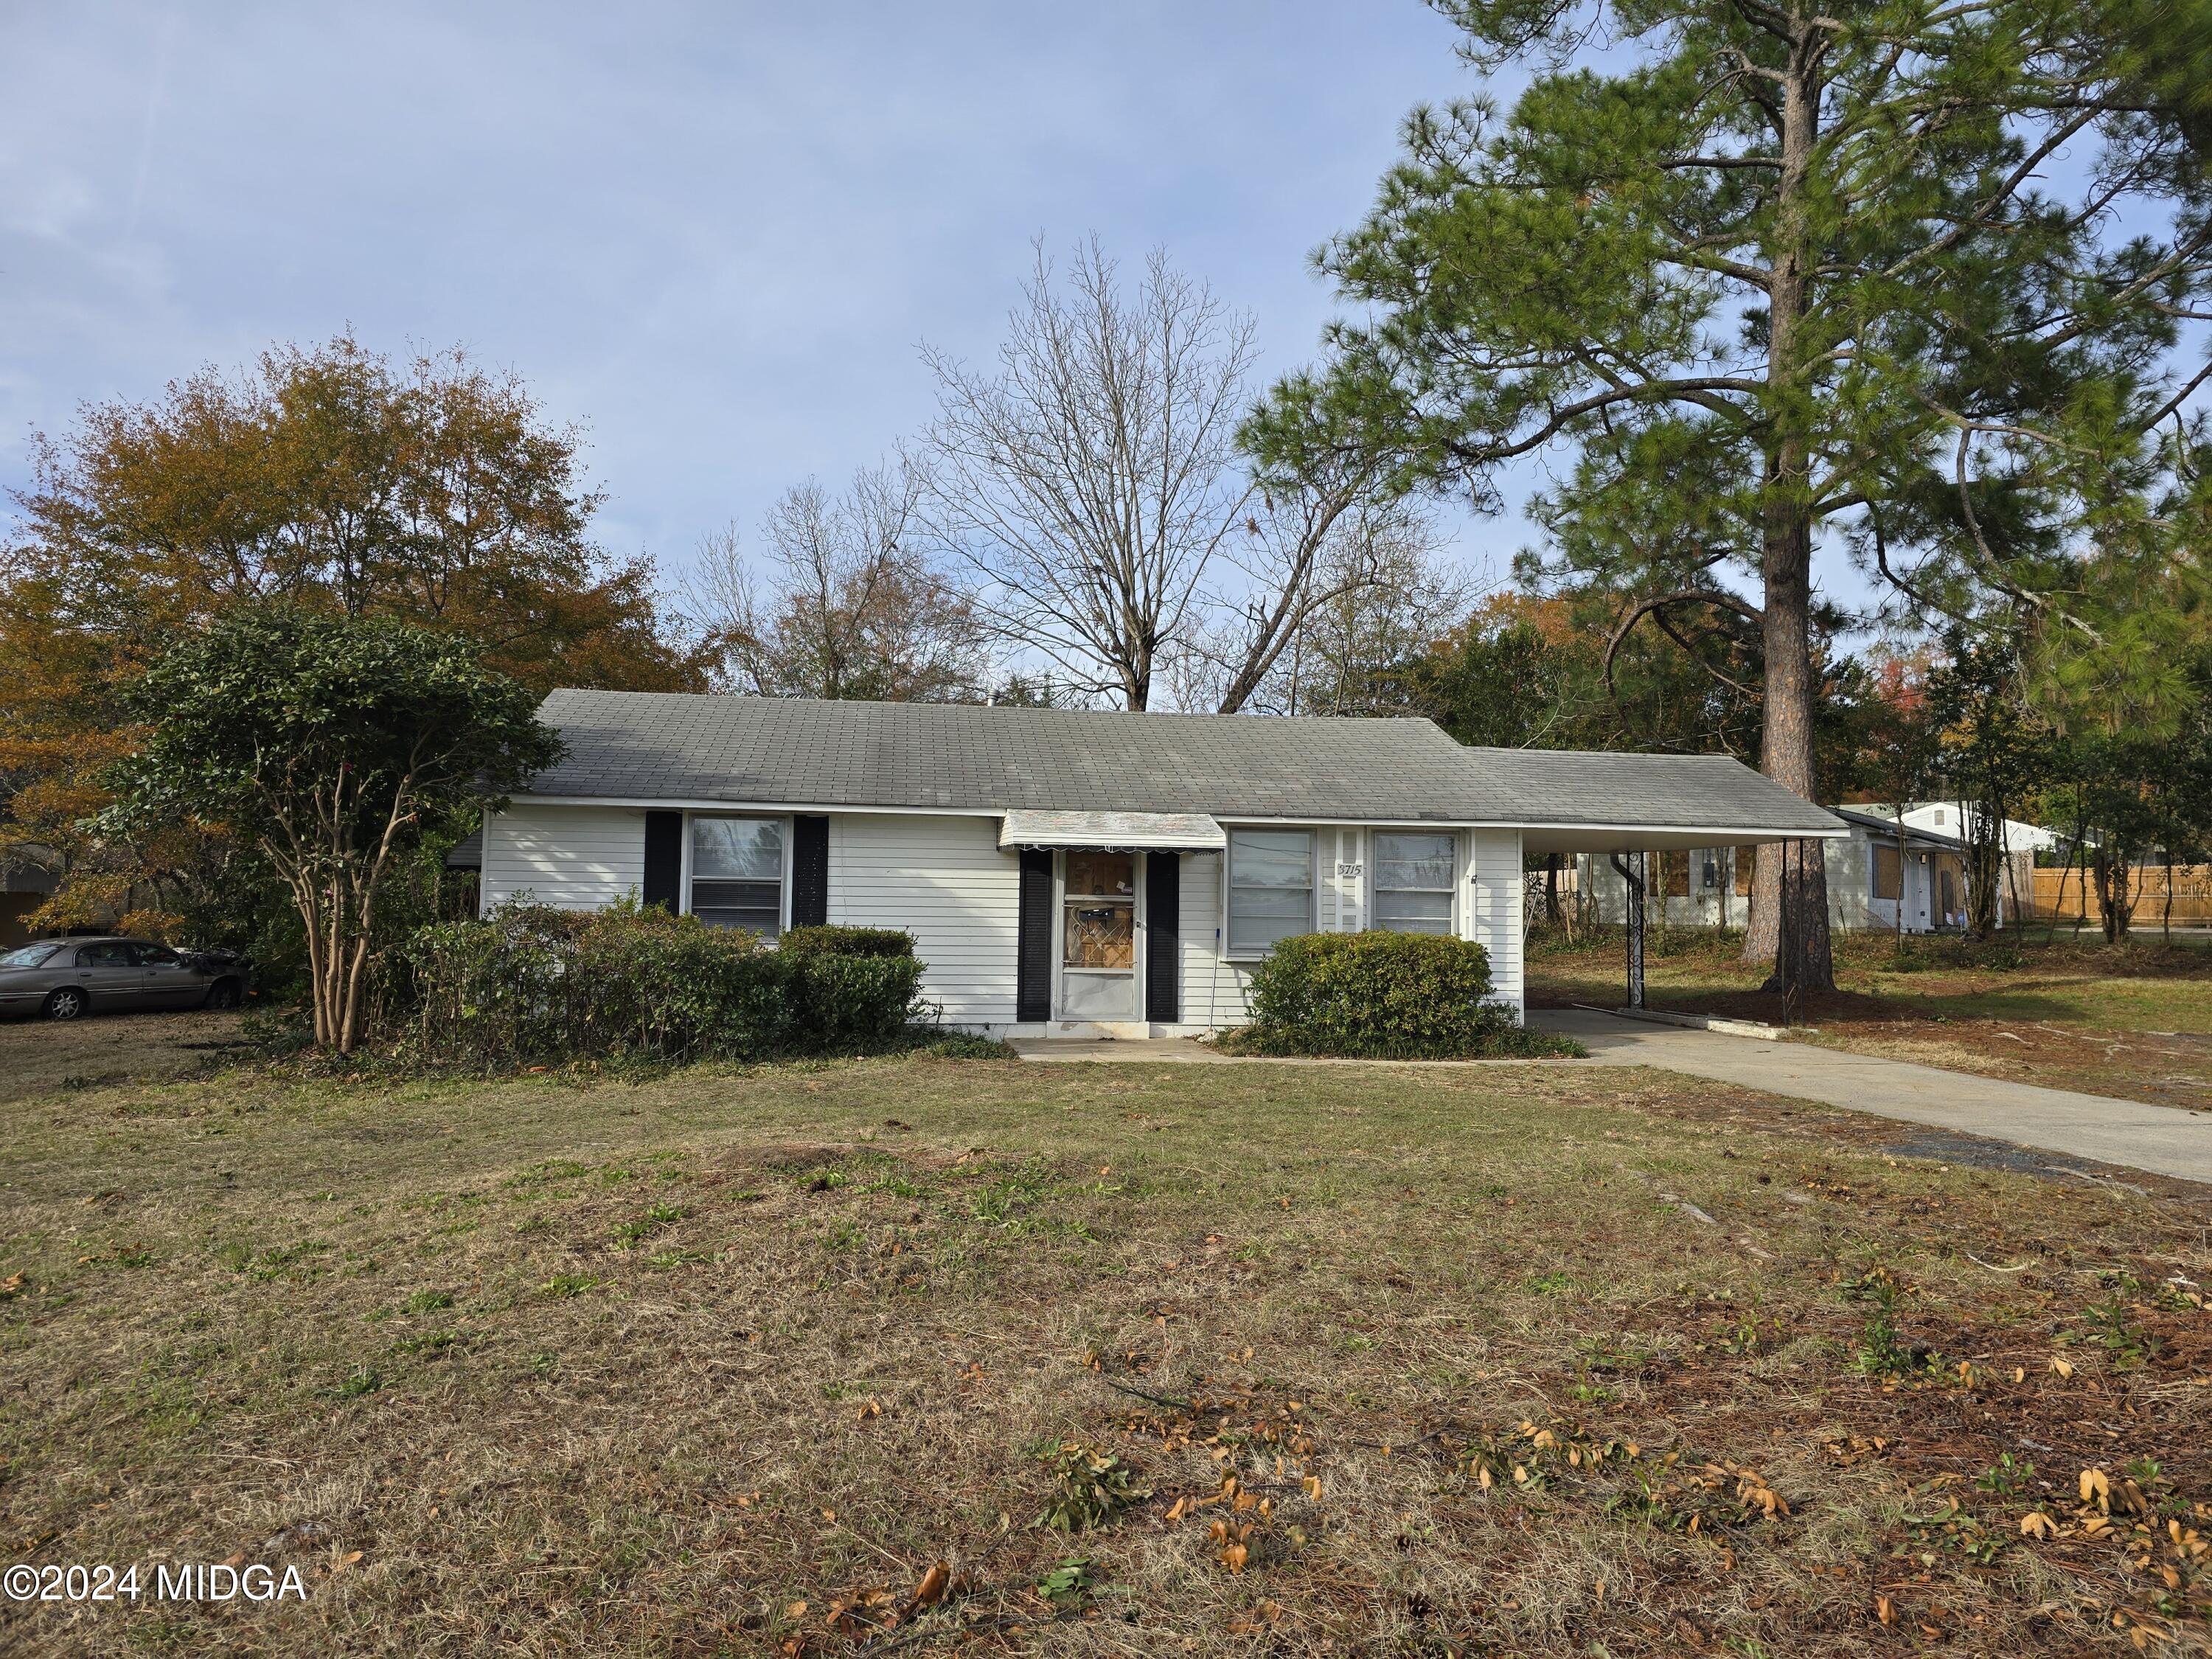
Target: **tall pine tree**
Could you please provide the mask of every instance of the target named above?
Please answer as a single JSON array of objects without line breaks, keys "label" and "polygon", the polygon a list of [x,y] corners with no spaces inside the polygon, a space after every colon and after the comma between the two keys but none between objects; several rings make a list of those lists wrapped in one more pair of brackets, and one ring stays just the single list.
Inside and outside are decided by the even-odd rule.
[{"label": "tall pine tree", "polygon": [[[2078,566],[2046,558],[2048,523],[2118,493],[2140,503],[2148,435],[2183,414],[2201,377],[2174,362],[2212,266],[2193,112],[2145,70],[2144,30],[2187,33],[2182,10],[2087,0],[1435,0],[1463,28],[1462,54],[1476,69],[1525,68],[1534,77],[1509,111],[1482,100],[1414,113],[1369,219],[1316,256],[1358,314],[1332,328],[1325,367],[1282,383],[1246,434],[1267,463],[1291,471],[1347,451],[1392,455],[1401,479],[1498,502],[1504,468],[1543,453],[1564,480],[1535,509],[1561,530],[1555,555],[1681,629],[1749,630],[1759,647],[1763,769],[1803,795],[1815,793],[1815,550],[1863,544],[1885,578],[1911,585],[1917,557],[2040,620],[2066,611]],[[1789,894],[1799,985],[1832,984],[1825,876],[1816,856]],[[1783,860],[1760,858],[1748,955],[1771,959],[1778,941]],[[1941,494],[1946,507],[1917,514],[1917,545],[1893,550],[1879,520],[1884,504]],[[2033,520],[2036,558],[2016,560],[2003,526]]]}]

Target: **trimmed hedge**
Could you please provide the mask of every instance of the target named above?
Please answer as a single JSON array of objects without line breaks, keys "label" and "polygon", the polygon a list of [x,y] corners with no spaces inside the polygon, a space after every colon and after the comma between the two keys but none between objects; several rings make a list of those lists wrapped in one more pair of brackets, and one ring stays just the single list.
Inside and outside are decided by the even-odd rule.
[{"label": "trimmed hedge", "polygon": [[824,925],[789,928],[782,933],[777,948],[783,952],[864,957],[912,957],[915,953],[915,941],[911,934],[900,930]]},{"label": "trimmed hedge", "polygon": [[572,912],[532,906],[505,907],[485,919],[421,928],[404,950],[398,1003],[407,1010],[398,1033],[403,1047],[431,1061],[492,1066],[627,1056],[672,1060],[848,1054],[894,1046],[921,1012],[917,990],[923,968],[909,936],[869,930],[808,928],[796,948],[770,948],[744,932],[710,928],[692,917],[627,905],[600,912]]},{"label": "trimmed hedge", "polygon": [[1233,1036],[1228,1046],[1247,1053],[1374,1058],[1458,1058],[1582,1052],[1571,1040],[1529,1031],[1516,1024],[1509,1008],[1487,1000],[1493,988],[1486,951],[1479,943],[1446,936],[1376,931],[1358,933],[1306,934],[1281,940],[1252,973],[1252,1024]]}]

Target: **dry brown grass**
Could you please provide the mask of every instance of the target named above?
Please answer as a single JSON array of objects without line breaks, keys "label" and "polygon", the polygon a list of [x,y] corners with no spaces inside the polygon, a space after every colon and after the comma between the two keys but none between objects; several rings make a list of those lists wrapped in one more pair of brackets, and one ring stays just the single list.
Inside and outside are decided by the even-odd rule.
[{"label": "dry brown grass", "polygon": [[[0,1646],[40,1653],[658,1654],[1227,1654],[2125,1652],[2139,1620],[2160,1654],[2205,1645],[2201,1559],[2188,1553],[2212,1498],[2208,1317],[2166,1279],[2212,1279],[2203,1203],[1895,1159],[1759,1097],[1638,1071],[1017,1065],[920,1059],[651,1078],[333,1085],[252,1075],[56,1091],[9,1107],[0,1165],[0,1449],[9,1559],[46,1562],[247,1559],[302,1568],[306,1605],[0,1609]],[[1073,1536],[1035,1527],[1066,1442],[1119,1458],[1146,1495]],[[1845,1294],[1878,1267],[1899,1280],[1893,1376],[1863,1368],[1874,1305]],[[2004,1453],[2036,1466],[2016,1492],[1974,1484]],[[1091,1582],[1051,1603],[1033,1587],[1073,1557]],[[2080,1505],[2082,1469],[2108,1473],[2117,1521]],[[2048,1513],[2062,1536],[2022,1538],[2027,1513]]]},{"label": "dry brown grass", "polygon": [[239,1050],[239,1013],[198,1011],[101,1015],[75,1022],[56,1023],[36,1018],[0,1018],[0,1104],[54,1090],[140,1079],[176,1078],[203,1072]]},{"label": "dry brown grass", "polygon": [[[2212,1109],[2212,951],[2201,944],[2164,945],[2150,939],[2118,948],[2062,938],[2048,942],[2033,928],[1986,948],[1952,938],[1910,939],[1901,956],[1893,935],[1858,933],[1836,936],[1837,993],[1808,1000],[1800,1015],[1826,1046],[2020,1081],[2203,1110]],[[1648,958],[1648,993],[1652,1006],[1774,1021],[1782,1019],[1780,1000],[1757,988],[1765,971],[1739,960],[1740,939],[1677,929]],[[1528,959],[1530,1001],[1539,1006],[1617,1005],[1621,997],[1623,945],[1616,933],[1565,949],[1556,936],[1538,936]]]}]

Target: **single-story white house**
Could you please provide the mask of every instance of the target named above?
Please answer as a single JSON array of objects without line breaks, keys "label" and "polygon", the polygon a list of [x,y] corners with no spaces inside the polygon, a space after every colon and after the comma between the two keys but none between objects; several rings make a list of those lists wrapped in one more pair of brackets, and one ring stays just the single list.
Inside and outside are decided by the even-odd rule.
[{"label": "single-story white house", "polygon": [[1522,859],[1531,853],[1675,848],[1843,835],[1831,815],[1729,757],[1466,749],[1427,720],[1224,716],[556,690],[540,710],[568,751],[483,823],[481,904],[526,899],[571,909],[605,907],[627,896],[773,938],[787,927],[821,922],[909,931],[927,968],[922,988],[951,1025],[1000,1035],[1188,1035],[1244,1021],[1249,972],[1279,938],[1385,927],[1455,934],[1486,945],[1499,1000],[1522,1008]]}]

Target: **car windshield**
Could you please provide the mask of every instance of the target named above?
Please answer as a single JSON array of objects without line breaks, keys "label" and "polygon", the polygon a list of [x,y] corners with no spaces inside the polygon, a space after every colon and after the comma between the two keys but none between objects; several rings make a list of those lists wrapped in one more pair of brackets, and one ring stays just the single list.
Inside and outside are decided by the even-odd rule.
[{"label": "car windshield", "polygon": [[33,968],[43,965],[60,947],[55,944],[43,943],[20,946],[0,954],[0,968]]}]

